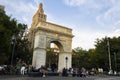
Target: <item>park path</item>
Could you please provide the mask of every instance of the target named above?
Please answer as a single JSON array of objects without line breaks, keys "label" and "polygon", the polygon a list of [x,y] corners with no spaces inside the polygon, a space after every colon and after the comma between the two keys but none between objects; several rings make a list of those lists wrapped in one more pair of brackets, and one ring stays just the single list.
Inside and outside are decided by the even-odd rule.
[{"label": "park path", "polygon": [[35,77],[21,76],[0,76],[0,80],[120,80],[120,77],[110,76],[95,76],[81,77],[71,77],[73,76],[68,77],[54,76],[40,77]]}]

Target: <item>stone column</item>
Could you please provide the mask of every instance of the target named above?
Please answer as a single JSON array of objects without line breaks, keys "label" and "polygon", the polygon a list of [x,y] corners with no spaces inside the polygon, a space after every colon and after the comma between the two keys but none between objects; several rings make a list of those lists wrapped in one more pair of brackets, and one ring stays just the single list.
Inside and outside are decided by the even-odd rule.
[{"label": "stone column", "polygon": [[[62,72],[63,67],[64,68],[68,68],[67,69],[71,68],[71,64],[72,60],[71,62],[72,54],[67,52],[62,52],[64,53],[59,53],[59,60],[58,67],[58,71]],[[67,61],[66,59],[67,56]]]},{"label": "stone column", "polygon": [[35,40],[34,45],[33,58],[32,65],[37,68],[40,68],[42,66],[40,65],[45,65],[46,61],[46,36],[45,35],[40,33],[40,31],[37,31],[35,35],[35,39],[34,42]]},{"label": "stone column", "polygon": [[[67,68],[68,69],[72,67],[72,51],[71,47],[72,43],[70,42],[72,42],[71,38],[64,38],[62,41],[63,51],[59,53],[59,60],[58,67],[58,71],[62,71],[63,68]],[[66,58],[67,58],[67,59],[66,60]]]}]

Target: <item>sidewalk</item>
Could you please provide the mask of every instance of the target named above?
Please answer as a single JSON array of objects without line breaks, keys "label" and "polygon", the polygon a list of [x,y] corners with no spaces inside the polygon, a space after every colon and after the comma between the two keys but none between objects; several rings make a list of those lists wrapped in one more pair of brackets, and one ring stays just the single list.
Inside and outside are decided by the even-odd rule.
[{"label": "sidewalk", "polygon": [[67,77],[57,76],[53,76],[39,77],[28,77],[27,75],[23,76],[19,75],[3,75],[1,76],[0,74],[0,80],[120,80],[120,77],[112,76],[105,76],[107,75],[101,76],[94,76],[80,77],[73,77],[71,76]]}]

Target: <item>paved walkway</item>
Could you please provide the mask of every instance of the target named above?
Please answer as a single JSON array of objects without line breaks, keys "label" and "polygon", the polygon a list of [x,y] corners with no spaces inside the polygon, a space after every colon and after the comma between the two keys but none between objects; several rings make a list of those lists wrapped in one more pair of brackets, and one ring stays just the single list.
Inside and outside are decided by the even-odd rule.
[{"label": "paved walkway", "polygon": [[120,77],[110,76],[96,76],[82,77],[70,77],[72,76],[68,77],[54,76],[40,77],[35,77],[21,76],[0,76],[0,80],[120,80]]}]

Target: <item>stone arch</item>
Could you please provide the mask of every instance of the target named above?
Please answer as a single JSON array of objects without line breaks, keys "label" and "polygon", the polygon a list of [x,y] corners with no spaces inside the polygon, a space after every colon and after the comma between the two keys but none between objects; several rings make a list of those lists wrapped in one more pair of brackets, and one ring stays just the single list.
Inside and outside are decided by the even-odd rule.
[{"label": "stone arch", "polygon": [[[29,30],[29,39],[31,42],[33,49],[33,53],[32,66],[37,67],[35,68],[39,68],[42,66],[40,65],[45,65],[46,61],[46,50],[47,46],[49,46],[51,42],[53,42],[59,46],[60,50],[59,57],[58,70],[61,71],[64,67],[67,68],[71,68],[72,60],[72,40],[73,36],[72,33],[72,29],[59,25],[48,22],[46,22],[46,17],[42,18],[41,16],[40,18],[40,14],[42,16],[47,16],[44,13],[44,11],[41,6],[33,17],[33,21],[30,29]],[[42,8],[43,12],[40,11]]]},{"label": "stone arch", "polygon": [[[49,46],[51,42],[53,42],[58,45],[59,49],[60,47],[59,59],[58,66],[58,70],[61,71],[65,66],[65,68],[69,68],[71,67],[72,57],[72,52],[71,54],[72,49],[71,48],[72,36],[68,35],[70,36],[63,34],[60,33],[58,34],[56,31],[55,33],[48,30],[48,31],[41,28],[41,26],[40,26],[35,29],[34,30],[34,35],[35,33],[34,38],[34,43],[33,58],[32,65],[36,67],[36,68],[40,68],[41,66],[46,64],[46,52],[47,46]],[[56,32],[59,37],[57,36],[56,38],[55,34],[56,36]],[[68,58],[67,63],[66,61],[66,57]],[[53,29],[52,27],[51,29]]]}]

